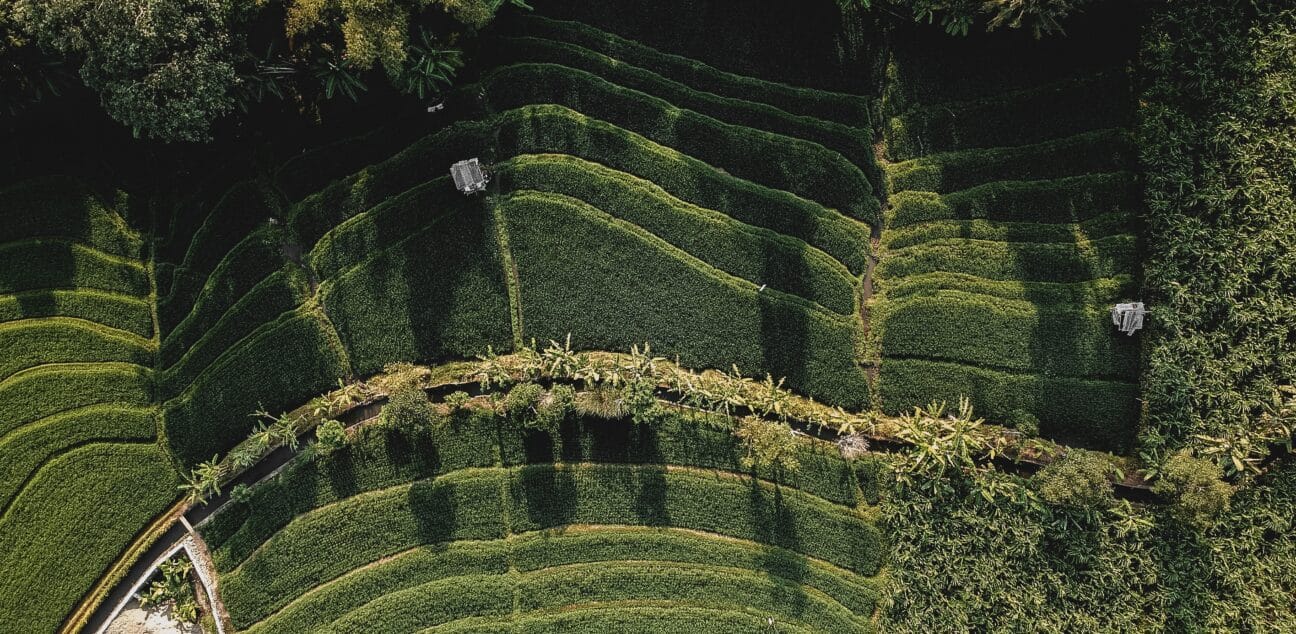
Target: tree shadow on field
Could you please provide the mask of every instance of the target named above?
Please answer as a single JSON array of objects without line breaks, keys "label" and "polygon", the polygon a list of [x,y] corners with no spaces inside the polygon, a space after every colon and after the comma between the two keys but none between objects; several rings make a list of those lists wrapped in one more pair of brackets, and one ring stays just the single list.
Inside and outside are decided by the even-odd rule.
[{"label": "tree shadow on field", "polygon": [[414,521],[418,543],[425,544],[445,542],[453,539],[458,522],[456,483],[436,479],[416,481],[411,487],[407,495],[408,510]]},{"label": "tree shadow on field", "polygon": [[576,475],[572,469],[548,464],[523,466],[516,474],[526,506],[527,517],[536,528],[547,528],[563,526],[572,523],[577,516],[580,504],[580,494],[575,479]]},{"label": "tree shadow on field", "polygon": [[809,604],[804,582],[809,572],[809,565],[806,557],[801,552],[802,544],[795,525],[795,519],[784,503],[782,486],[775,484],[769,488],[762,486],[756,478],[752,476],[749,489],[749,497],[756,542],[766,546],[757,560],[760,569],[770,576],[787,580],[795,585],[787,586],[775,585],[775,596],[770,597],[781,605],[791,606],[797,614],[804,611]]}]

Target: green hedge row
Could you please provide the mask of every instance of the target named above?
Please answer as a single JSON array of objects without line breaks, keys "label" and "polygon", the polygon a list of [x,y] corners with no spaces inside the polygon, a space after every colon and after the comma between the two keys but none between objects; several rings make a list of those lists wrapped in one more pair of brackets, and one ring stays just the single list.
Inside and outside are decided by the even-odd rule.
[{"label": "green hedge row", "polygon": [[80,242],[104,252],[135,260],[140,259],[143,242],[113,210],[82,181],[67,176],[51,176],[26,181],[0,189],[0,215],[5,221],[4,241],[38,238],[60,238]]},{"label": "green hedge row", "polygon": [[695,206],[674,197],[648,181],[580,159],[564,155],[526,155],[497,167],[503,189],[548,191],[571,196],[644,229],[719,269],[757,284],[763,284],[806,299],[840,314],[851,314],[855,311],[856,281],[844,266],[801,241],[735,221],[720,213]]},{"label": "green hedge row", "polygon": [[699,61],[661,51],[578,22],[554,20],[537,15],[528,15],[518,20],[517,33],[569,42],[660,74],[698,90],[728,97],[769,104],[791,113],[832,121],[862,129],[871,128],[870,104],[866,97],[802,88],[722,71]]},{"label": "green hedge row", "polygon": [[872,314],[872,335],[880,342],[882,354],[888,357],[911,357],[959,362],[1057,377],[1077,377],[1138,379],[1139,342],[1115,331],[1106,306],[1047,306],[1024,301],[992,298],[956,291],[944,292],[879,303]]},{"label": "green hedge row", "polygon": [[882,131],[888,157],[896,162],[928,154],[961,149],[1023,145],[1097,129],[1128,126],[1133,120],[1134,106],[1129,76],[1125,72],[1109,71],[1095,75],[1066,80],[968,102],[954,103],[947,102],[915,108],[889,119]]},{"label": "green hedge row", "polygon": [[370,165],[347,177],[336,181],[294,205],[290,213],[289,223],[303,248],[310,249],[326,234],[350,218],[406,191],[434,179],[448,174],[450,165],[459,160],[475,156],[489,157],[494,127],[490,122],[473,121],[455,123],[410,145],[387,160]]},{"label": "green hedge row", "polygon": [[[484,411],[458,419],[453,426],[410,437],[394,435],[366,438],[349,446],[333,461],[300,463],[275,481],[257,486],[248,505],[237,505],[212,518],[202,529],[217,569],[229,571],[296,516],[351,495],[461,469],[498,465],[516,466],[534,462],[596,462],[676,464],[741,472],[742,451],[732,434],[703,420],[673,416],[654,427],[636,427],[624,422],[566,422],[557,435],[533,432]],[[760,478],[774,480],[845,506],[878,502],[882,486],[873,471],[881,467],[868,459],[848,465],[833,451],[820,444],[799,448],[797,456],[802,466],[796,473],[778,475],[762,469],[753,472]]]},{"label": "green hedge row", "polygon": [[185,465],[193,465],[224,451],[245,438],[255,422],[250,414],[262,408],[275,413],[285,411],[336,385],[337,379],[349,374],[349,368],[331,329],[317,314],[302,311],[287,314],[259,328],[205,369],[180,395],[166,403],[165,420],[166,439],[171,452]]},{"label": "green hedge row", "polygon": [[19,371],[44,364],[102,361],[118,361],[152,367],[155,350],[153,342],[130,333],[116,330],[88,321],[63,317],[49,317],[0,323],[0,350],[5,351],[0,357],[0,382]]},{"label": "green hedge row", "polygon": [[375,225],[373,239],[398,239],[375,254],[364,249],[348,254],[357,264],[326,283],[320,297],[351,358],[353,371],[368,375],[395,361],[435,361],[484,353],[489,345],[498,350],[510,350],[513,341],[508,295],[496,237],[490,215],[481,200],[460,197],[432,210],[412,205],[392,212],[414,217],[428,226],[406,236],[387,236]]},{"label": "green hedge row", "polygon": [[146,338],[151,338],[153,333],[152,317],[148,302],[136,297],[89,289],[71,289],[67,290],[36,290],[0,296],[0,323],[31,318],[62,317],[86,320],[131,333]]},{"label": "green hedge row", "polygon": [[539,103],[557,103],[610,122],[730,172],[736,176],[800,195],[867,222],[879,220],[880,205],[864,172],[841,156],[819,144],[721,122],[695,112],[678,108],[658,98],[613,84],[586,72],[552,64],[520,64],[496,69],[482,80],[490,107],[501,110]]},{"label": "green hedge row", "polygon": [[205,278],[220,264],[227,254],[259,226],[265,224],[275,212],[269,205],[265,194],[254,181],[242,181],[230,188],[216,204],[192,238],[183,260],[177,263],[179,270],[192,277]]},{"label": "green hedge row", "polygon": [[1002,222],[983,220],[949,220],[933,221],[903,227],[884,233],[883,242],[889,249],[899,249],[918,244],[946,239],[967,239],[1009,242],[1080,243],[1113,235],[1134,233],[1135,218],[1131,215],[1113,213],[1094,217],[1079,223]]},{"label": "green hedge row", "polygon": [[1024,410],[1038,416],[1042,435],[1058,442],[1122,453],[1130,448],[1139,414],[1139,386],[1131,383],[1052,377],[996,371],[953,363],[907,359],[884,359],[881,365],[878,390],[884,412],[895,414],[911,411],[913,406],[925,405],[935,400],[956,404],[960,396],[969,397],[977,414],[992,422],[1003,423],[1016,409]]},{"label": "green hedge row", "polygon": [[973,275],[992,279],[1049,282],[1074,282],[1114,276],[1136,269],[1138,261],[1136,239],[1128,235],[1117,235],[1077,244],[1027,243],[1013,243],[973,240],[942,240],[891,252],[881,260],[876,271],[879,277],[892,280],[906,276],[940,271]]},{"label": "green hedge row", "polygon": [[170,293],[159,300],[157,309],[160,327],[166,339],[178,331],[190,330],[183,336],[191,339],[211,328],[234,303],[256,285],[284,264],[279,241],[279,232],[267,226],[249,234],[226,254],[220,264],[209,274],[196,274],[184,269],[177,269]]},{"label": "green hedge row", "polygon": [[918,190],[946,193],[969,188],[989,181],[1055,179],[1095,172],[1112,172],[1132,169],[1135,165],[1135,152],[1130,134],[1122,129],[1094,131],[1032,145],[1016,147],[967,150],[935,154],[887,166],[891,192]]},{"label": "green hedge row", "polygon": [[[205,301],[179,326],[171,331],[161,344],[160,359],[162,366],[168,368],[168,373],[187,372],[191,377],[256,328],[301,305],[309,297],[309,284],[305,273],[296,264],[285,264],[282,268],[261,280],[226,309],[216,301]],[[187,370],[177,367],[182,364],[193,369]]]},{"label": "green hedge row", "polygon": [[921,191],[899,191],[889,198],[890,207],[886,215],[887,227],[897,227],[932,220],[983,219],[1002,221],[1054,222],[1081,222],[1097,216],[1112,213],[1136,213],[1143,208],[1136,176],[1129,172],[1088,174],[1043,181],[995,181],[945,195]]},{"label": "green hedge row", "polygon": [[317,241],[307,257],[311,265],[321,279],[329,279],[375,255],[386,247],[426,228],[432,222],[445,213],[480,213],[480,205],[469,202],[454,186],[448,174],[443,174],[388,197],[376,205],[349,218],[326,233]]},{"label": "green hedge row", "polygon": [[720,121],[814,142],[839,153],[871,177],[876,186],[879,168],[871,142],[872,136],[859,128],[811,117],[796,115],[761,102],[721,96],[697,90],[653,72],[604,55],[576,45],[531,37],[504,38],[500,43],[502,49],[498,54],[504,63],[540,63],[555,64],[589,73],[614,84],[650,95],[682,108]]},{"label": "green hedge row", "polygon": [[55,289],[94,289],[143,297],[150,295],[150,287],[146,271],[140,262],[105,253],[82,244],[61,239],[27,239],[0,244],[0,294],[18,293],[25,291]]},{"label": "green hedge row", "polygon": [[909,276],[893,281],[888,281],[875,289],[885,293],[885,299],[892,301],[919,295],[933,295],[945,290],[961,291],[1011,300],[1024,300],[1037,304],[1057,305],[1064,304],[1109,305],[1118,301],[1136,297],[1139,290],[1137,282],[1133,276],[1125,274],[1074,283],[1033,282],[990,280],[965,274],[936,272]]},{"label": "green hedge row", "polygon": [[585,349],[624,349],[636,342],[651,341],[657,353],[678,357],[685,366],[725,368],[735,364],[746,374],[786,377],[790,387],[828,403],[854,409],[869,404],[869,388],[863,372],[856,364],[857,328],[854,320],[822,312],[806,301],[768,289],[760,291],[754,286],[715,270],[638,228],[568,197],[534,192],[500,201],[500,210],[507,219],[511,252],[520,277],[522,316],[525,338],[562,340],[570,332],[574,346]]},{"label": "green hedge row", "polygon": [[40,419],[63,411],[94,404],[110,402],[143,406],[151,403],[151,369],[136,365],[121,363],[70,363],[34,367],[8,377],[0,382],[0,437]]},{"label": "green hedge row", "polygon": [[36,475],[43,464],[72,449],[89,443],[119,441],[154,442],[157,436],[155,411],[150,408],[107,404],[90,406],[58,413],[42,420],[38,424],[25,427],[0,441],[0,516],[27,481]]},{"label": "green hedge row", "polygon": [[55,632],[68,614],[148,522],[163,511],[176,497],[177,479],[165,454],[153,442],[138,444],[92,444],[76,448],[50,461],[37,473],[0,522],[0,606],[0,620],[6,630],[18,632]]},{"label": "green hedge row", "polygon": [[562,106],[540,105],[512,110],[497,116],[500,153],[557,153],[573,155],[650,181],[676,197],[701,207],[719,211],[739,221],[803,240],[833,256],[858,276],[865,270],[869,251],[869,227],[794,195],[733,177],[704,163],[608,123],[587,117]]}]

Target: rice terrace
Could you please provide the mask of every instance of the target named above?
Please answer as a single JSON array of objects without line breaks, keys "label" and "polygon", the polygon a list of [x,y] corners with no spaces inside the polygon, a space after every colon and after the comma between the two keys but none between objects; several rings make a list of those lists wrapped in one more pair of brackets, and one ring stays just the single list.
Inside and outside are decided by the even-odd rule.
[{"label": "rice terrace", "polygon": [[289,633],[1296,632],[1296,6],[1285,0],[165,0],[0,0],[0,633]]}]

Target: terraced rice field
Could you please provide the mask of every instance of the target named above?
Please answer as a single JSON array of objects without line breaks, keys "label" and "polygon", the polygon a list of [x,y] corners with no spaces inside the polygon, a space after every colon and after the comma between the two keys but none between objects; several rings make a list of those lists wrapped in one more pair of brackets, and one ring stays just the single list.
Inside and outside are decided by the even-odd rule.
[{"label": "terraced rice field", "polygon": [[[252,407],[281,411],[323,390],[342,376],[372,374],[394,360],[432,362],[572,335],[574,346],[590,349],[621,349],[650,340],[658,351],[693,367],[738,367],[746,374],[786,376],[791,387],[850,409],[869,406],[870,389],[860,361],[862,348],[861,289],[868,265],[870,223],[879,222],[880,171],[865,140],[872,133],[866,98],[736,75],[639,45],[581,24],[527,16],[504,31],[496,48],[510,54],[451,98],[451,116],[401,130],[409,141],[398,147],[399,134],[382,130],[293,157],[268,177],[236,184],[205,202],[198,197],[173,216],[208,219],[172,223],[159,261],[162,377],[169,445],[188,465],[209,458],[247,435]],[[490,197],[466,198],[454,190],[443,167],[469,155],[490,161],[495,176]]]},{"label": "terraced rice field", "polygon": [[342,454],[292,467],[278,480],[258,487],[249,503],[226,509],[202,529],[220,573],[223,598],[236,628],[249,632],[582,631],[722,631],[775,618],[781,631],[872,631],[885,544],[870,518],[878,493],[880,466],[869,461],[846,463],[833,446],[805,440],[797,450],[803,466],[793,477],[741,469],[742,449],[726,428],[676,417],[656,428],[637,427],[626,421],[569,422],[555,435],[522,429],[490,413],[461,414],[451,428],[405,436],[399,432],[369,432]]},{"label": "terraced rice field", "polygon": [[158,410],[153,406],[152,367],[158,348],[151,311],[151,288],[142,239],[123,221],[124,197],[103,194],[72,178],[50,177],[17,183],[0,190],[0,307],[0,481],[0,621],[21,631],[54,631],[68,610],[108,568],[139,530],[174,499],[177,479],[168,459],[156,443]]},{"label": "terraced rice field", "polygon": [[1120,43],[1068,42],[1071,76],[1059,75],[1057,58],[1029,59],[983,48],[942,52],[951,64],[931,64],[931,43],[913,35],[900,35],[884,103],[889,201],[876,276],[878,293],[872,310],[872,346],[881,359],[879,394],[885,411],[898,412],[935,400],[970,396],[976,410],[994,422],[1012,421],[1026,412],[1038,418],[1044,435],[1071,443],[1116,451],[1127,450],[1138,415],[1139,340],[1115,332],[1107,312],[1115,302],[1136,300],[1139,294],[1138,233],[1139,188],[1134,173],[1136,157],[1128,129],[1133,120],[1133,97]]}]

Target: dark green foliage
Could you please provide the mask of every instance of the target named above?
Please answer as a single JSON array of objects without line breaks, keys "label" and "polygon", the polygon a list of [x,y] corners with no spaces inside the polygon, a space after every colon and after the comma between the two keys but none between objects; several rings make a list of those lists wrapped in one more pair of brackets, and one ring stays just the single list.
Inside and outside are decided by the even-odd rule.
[{"label": "dark green foliage", "polygon": [[250,414],[259,409],[274,412],[286,410],[335,385],[337,379],[350,373],[346,361],[331,330],[318,315],[307,311],[287,314],[264,326],[222,355],[218,362],[208,367],[179,395],[166,403],[165,433],[169,448],[183,464],[191,465],[224,451],[245,437],[255,421]]},{"label": "dark green foliage", "polygon": [[1024,145],[1101,128],[1127,125],[1132,122],[1132,97],[1129,77],[1125,72],[1111,71],[1092,76],[1066,80],[1033,88],[960,103],[943,103],[915,108],[891,118],[882,129],[890,160],[900,161],[927,154],[962,149]]},{"label": "dark green foliage", "polygon": [[176,382],[182,387],[226,350],[260,326],[301,305],[308,296],[308,281],[298,265],[288,264],[259,282],[230,305],[224,306],[217,296],[204,296],[196,309],[163,340],[160,352],[161,361],[169,376],[179,375],[186,377]]},{"label": "dark green foliage", "polygon": [[[1115,514],[1100,515],[1097,521],[1063,526],[1052,510],[1015,502],[1005,495],[988,504],[980,495],[938,499],[910,488],[887,500],[883,509],[891,539],[890,568],[898,590],[882,617],[885,630],[906,633],[1012,630],[1029,621],[1032,632],[1106,631],[1266,631],[1296,621],[1296,607],[1290,602],[1296,582],[1296,540],[1291,539],[1296,508],[1296,465],[1286,464],[1235,496],[1232,508],[1205,537],[1187,529],[1159,505],[1135,506],[1129,511],[1148,528],[1128,530],[1129,522]],[[1007,475],[1018,490],[1026,483]]]},{"label": "dark green foliage", "polygon": [[505,62],[548,63],[584,71],[617,85],[642,92],[682,108],[725,122],[814,142],[839,153],[871,177],[875,177],[878,169],[870,137],[861,128],[867,129],[867,120],[859,128],[790,113],[757,101],[724,97],[694,89],[656,73],[575,45],[536,38],[506,38],[499,44],[506,51],[503,57]]},{"label": "dark green foliage", "polygon": [[671,196],[650,182],[573,157],[556,155],[519,157],[499,168],[503,188],[507,190],[531,189],[568,195],[642,228],[719,269],[759,285],[763,284],[815,302],[837,313],[852,314],[855,304],[855,280],[846,269],[803,242],[736,222],[721,214],[691,205]]},{"label": "dark green foliage", "polygon": [[1042,435],[1059,442],[1118,452],[1128,449],[1132,438],[1131,421],[1137,420],[1139,387],[1132,383],[1055,377],[990,370],[952,363],[911,359],[883,359],[878,389],[884,412],[899,414],[933,401],[958,402],[960,395],[969,397],[976,413],[991,422],[1002,422],[1015,410],[1024,410],[1038,416]]},{"label": "dark green foliage", "polygon": [[1038,436],[1040,427],[1038,418],[1033,414],[1024,410],[1017,409],[1009,412],[1003,423],[1027,437],[1033,437]]},{"label": "dark green foliage", "polygon": [[989,181],[1055,179],[1093,172],[1116,172],[1133,167],[1133,146],[1129,133],[1122,130],[1097,130],[1060,139],[1018,147],[966,150],[931,155],[894,164],[887,168],[891,191],[919,190],[946,193],[969,188]]},{"label": "dark green foliage", "polygon": [[21,370],[43,364],[102,361],[117,361],[137,364],[148,367],[152,365],[154,351],[152,342],[132,334],[114,330],[91,322],[61,317],[51,317],[0,323],[0,348],[4,353],[0,360],[0,381]]},{"label": "dark green foliage", "polygon": [[[465,200],[461,197],[442,209],[398,206],[379,217],[359,219],[358,230],[375,232],[383,241],[381,250],[349,253],[356,265],[328,281],[322,292],[323,303],[350,356],[354,371],[369,374],[394,361],[437,361],[454,357],[469,357],[484,352],[489,345],[501,350],[510,348],[512,339],[507,292],[490,215],[478,199]],[[425,218],[423,227],[412,233],[386,235],[384,228],[393,214]],[[405,219],[397,225],[408,226]]]},{"label": "dark green foliage", "polygon": [[748,180],[801,195],[869,223],[878,220],[879,204],[864,173],[839,155],[818,144],[724,123],[674,105],[649,95],[618,86],[585,72],[551,64],[522,64],[496,69],[482,81],[491,108],[501,110],[539,103],[557,103],[620,126]]},{"label": "dark green foliage", "polygon": [[740,221],[803,240],[833,256],[857,275],[864,271],[869,250],[869,228],[800,197],[733,177],[702,162],[611,124],[587,117],[562,106],[542,105],[511,110],[498,116],[500,152],[511,150],[518,153],[559,153],[573,155],[650,181],[672,195],[701,207],[718,211]]},{"label": "dark green foliage", "polygon": [[865,97],[797,87],[722,71],[696,60],[656,50],[634,41],[576,22],[554,20],[537,15],[528,15],[517,20],[519,32],[529,35],[569,42],[660,74],[704,92],[771,105],[791,113],[832,121],[867,130],[870,122],[870,107]]},{"label": "dark green foliage", "polygon": [[34,425],[23,428],[6,437],[0,445],[0,510],[5,509],[28,481],[37,476],[42,465],[62,454],[79,446],[94,442],[153,442],[157,435],[154,412],[144,408],[107,404],[74,409],[53,415]]},{"label": "dark green foliage", "polygon": [[[175,499],[176,478],[167,458],[150,440],[140,444],[91,444],[78,447],[53,459],[37,472],[0,521],[0,614],[0,622],[17,631],[46,632],[56,630],[73,607],[134,538],[141,528]],[[129,504],[122,500],[123,489],[130,491]]]},{"label": "dark green foliage", "polygon": [[[107,254],[82,244],[61,239],[27,239],[13,242],[0,243],[0,294],[52,289],[94,289],[136,296],[149,296],[149,285],[146,271],[137,261]],[[34,262],[39,262],[41,266],[30,266]]]},{"label": "dark green foliage", "polygon": [[995,181],[944,195],[921,191],[899,191],[889,198],[891,206],[887,213],[887,226],[893,228],[930,220],[976,219],[981,218],[1000,221],[1055,222],[1081,222],[1097,216],[1112,213],[1132,213],[1141,210],[1138,185],[1133,174],[1128,172],[1116,172],[1079,175],[1049,180]]},{"label": "dark green foliage", "polygon": [[4,242],[33,238],[61,238],[80,242],[106,253],[139,260],[143,243],[127,226],[120,216],[82,181],[67,176],[46,176],[0,189],[0,216],[5,219]]},{"label": "dark green foliage", "polygon": [[1080,223],[1046,224],[1031,222],[999,222],[983,220],[932,221],[891,230],[884,235],[883,244],[890,249],[900,249],[917,244],[945,239],[958,239],[985,240],[1005,242],[1039,242],[1084,244],[1090,241],[1114,235],[1132,233],[1131,228],[1135,218],[1122,214],[1107,214],[1091,218]]},{"label": "dark green foliage", "polygon": [[943,291],[936,294],[885,302],[872,313],[872,332],[888,356],[957,361],[985,367],[1032,372],[1055,377],[1081,377],[1137,379],[1139,344],[1113,330],[1107,306],[1041,305],[1032,302],[995,299],[957,291]]},{"label": "dark green foliage", "polygon": [[524,335],[539,340],[560,340],[571,332],[574,347],[598,349],[623,349],[636,342],[651,341],[663,355],[678,355],[685,366],[726,368],[735,363],[748,376],[768,373],[787,378],[790,386],[827,402],[855,409],[867,403],[869,390],[862,371],[855,363],[856,329],[851,319],[820,312],[814,305],[770,289],[758,292],[755,286],[720,273],[640,230],[575,200],[551,194],[529,193],[502,201],[501,210],[507,219],[510,245],[520,280]]},{"label": "dark green foliage", "polygon": [[86,363],[50,365],[31,368],[13,375],[0,382],[0,436],[45,417],[70,409],[100,403],[115,402],[134,405],[148,405],[151,400],[150,370],[142,366],[119,363]]},{"label": "dark green foliage", "polygon": [[1153,308],[1145,383],[1149,414],[1148,450],[1169,449],[1199,434],[1236,438],[1253,433],[1263,404],[1273,399],[1273,386],[1296,383],[1296,309],[1291,300],[1296,283],[1296,264],[1291,257],[1296,224],[1296,115],[1291,96],[1296,87],[1296,64],[1291,45],[1296,41],[1296,14],[1288,3],[1273,1],[1253,3],[1233,1],[1178,4],[1156,10],[1142,51],[1150,78],[1138,134],[1147,177],[1146,198],[1150,250],[1147,260],[1148,301]]},{"label": "dark green foliage", "polygon": [[997,280],[1016,280],[1040,282],[1079,282],[1118,275],[1134,268],[1136,261],[1136,239],[1129,235],[1116,235],[1076,244],[1038,243],[1011,243],[975,240],[943,240],[922,244],[891,252],[878,265],[878,276],[894,279],[917,274],[937,272],[961,273]]},{"label": "dark green foliage", "polygon": [[291,201],[295,203],[314,193],[333,186],[335,181],[342,181],[355,172],[365,170],[402,151],[409,145],[412,132],[407,126],[397,124],[383,127],[363,135],[340,140],[291,157],[276,171],[274,180],[280,191]]},{"label": "dark green foliage", "polygon": [[90,321],[112,328],[123,330],[145,338],[151,338],[153,333],[153,323],[148,303],[137,297],[87,289],[74,290],[36,290],[0,296],[0,323],[22,319],[61,316]]}]

